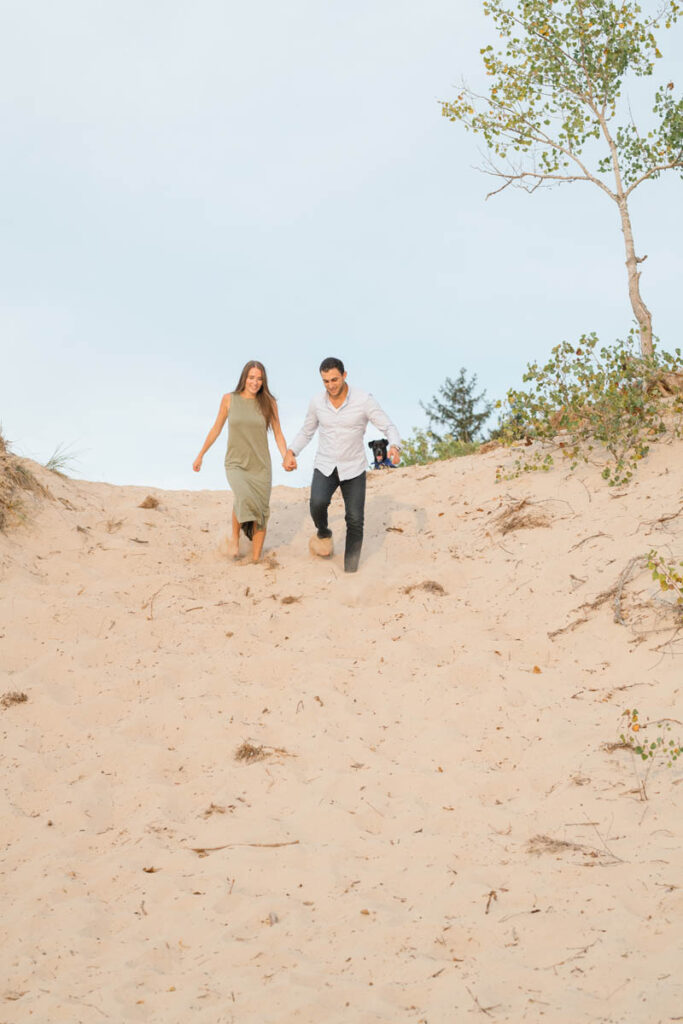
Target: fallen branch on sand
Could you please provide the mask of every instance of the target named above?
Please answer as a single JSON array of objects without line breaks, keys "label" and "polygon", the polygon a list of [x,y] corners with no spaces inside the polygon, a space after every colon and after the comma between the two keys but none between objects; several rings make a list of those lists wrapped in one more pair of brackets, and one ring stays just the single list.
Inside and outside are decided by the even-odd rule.
[{"label": "fallen branch on sand", "polygon": [[301,841],[295,840],[293,841],[288,841],[272,843],[230,843],[212,847],[194,847],[188,848],[193,852],[197,853],[201,857],[208,856],[209,853],[235,847],[270,848],[277,848],[298,845]]},{"label": "fallen branch on sand", "polygon": [[[614,598],[614,622],[625,626],[626,624],[621,612],[621,601],[624,587],[631,577],[634,567],[640,563],[644,565],[647,564],[647,556],[638,555],[631,558],[613,586],[597,595],[593,600],[580,605],[577,611],[595,611],[612,598]],[[589,615],[583,615],[564,626],[547,634],[549,639],[553,640],[563,633],[572,631],[589,620]]]}]

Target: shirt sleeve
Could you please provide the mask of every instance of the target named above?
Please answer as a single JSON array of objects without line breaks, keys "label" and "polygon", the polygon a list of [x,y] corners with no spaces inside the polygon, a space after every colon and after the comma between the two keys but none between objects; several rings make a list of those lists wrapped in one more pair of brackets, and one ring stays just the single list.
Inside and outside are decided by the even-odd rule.
[{"label": "shirt sleeve", "polygon": [[319,422],[315,398],[310,403],[303,425],[297,434],[289,447],[295,456],[298,456],[310,441],[318,428]]},{"label": "shirt sleeve", "polygon": [[397,428],[382,409],[372,394],[368,394],[365,411],[369,421],[388,439],[390,446],[393,446],[400,450],[401,446],[401,439]]}]

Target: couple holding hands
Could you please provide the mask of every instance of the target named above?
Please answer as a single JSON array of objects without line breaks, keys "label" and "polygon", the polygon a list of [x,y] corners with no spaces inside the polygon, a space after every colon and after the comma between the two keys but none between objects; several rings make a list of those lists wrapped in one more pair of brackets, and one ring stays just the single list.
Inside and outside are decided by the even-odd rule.
[{"label": "couple holding hands", "polygon": [[281,428],[276,400],[269,390],[264,365],[257,361],[250,361],[244,366],[235,390],[223,396],[216,420],[193,464],[194,471],[199,473],[204,455],[217,439],[227,420],[228,424],[228,442],[225,464],[227,479],[233,495],[232,532],[229,549],[232,556],[237,557],[241,529],[252,542],[252,561],[257,562],[261,555],[270,511],[269,507],[272,477],[267,434],[270,428],[283,459],[282,465],[287,472],[297,469],[296,458],[318,430],[319,436],[310,495],[310,511],[316,530],[310,546],[313,553],[325,557],[332,554],[332,534],[328,526],[328,507],[337,488],[341,488],[345,509],[346,535],[344,566],[345,572],[355,572],[358,568],[363,538],[367,464],[364,446],[364,434],[369,421],[390,439],[389,456],[394,463],[400,459],[400,438],[397,430],[371,394],[349,386],[343,361],[331,357],[323,360],[319,369],[325,390],[311,400],[303,425],[288,448]]}]

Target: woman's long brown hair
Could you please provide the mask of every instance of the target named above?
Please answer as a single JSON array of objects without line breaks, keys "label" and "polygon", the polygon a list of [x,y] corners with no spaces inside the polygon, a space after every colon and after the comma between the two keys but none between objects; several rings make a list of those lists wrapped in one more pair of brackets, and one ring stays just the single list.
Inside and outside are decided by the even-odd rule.
[{"label": "woman's long brown hair", "polygon": [[248,374],[251,369],[256,368],[262,373],[262,386],[255,396],[261,412],[265,418],[267,428],[271,426],[274,413],[275,398],[269,390],[267,375],[264,365],[261,362],[254,360],[247,362],[241,372],[238,383],[233,393],[237,393],[241,394],[244,391]]}]

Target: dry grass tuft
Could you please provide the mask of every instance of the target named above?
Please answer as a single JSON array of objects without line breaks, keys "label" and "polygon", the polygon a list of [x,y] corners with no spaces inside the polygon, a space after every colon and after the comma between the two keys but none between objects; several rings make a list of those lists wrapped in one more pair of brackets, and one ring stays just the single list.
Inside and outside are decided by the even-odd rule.
[{"label": "dry grass tuft", "polygon": [[252,763],[263,760],[269,756],[269,750],[262,745],[256,746],[246,741],[239,746],[235,752],[235,760],[239,761],[243,761],[247,763]]},{"label": "dry grass tuft", "polygon": [[49,491],[41,484],[22,459],[12,454],[4,437],[0,434],[0,531],[4,531],[13,524],[26,518],[26,513],[23,497],[25,493],[32,493],[41,496],[50,496]]},{"label": "dry grass tuft", "polygon": [[5,709],[11,706],[29,701],[26,693],[17,691],[7,691],[0,699],[0,706]]},{"label": "dry grass tuft", "polygon": [[534,510],[534,503],[525,498],[516,501],[511,502],[496,518],[500,531],[504,535],[510,532],[522,529],[530,529],[551,526],[552,518],[542,511]]},{"label": "dry grass tuft", "polygon": [[581,844],[555,839],[542,833],[531,838],[527,845],[527,852],[535,855],[548,854],[555,855],[568,852],[577,853],[588,859],[584,861],[584,865],[591,865],[595,862],[600,861],[604,863],[609,863],[619,859],[606,848],[603,850]]},{"label": "dry grass tuft", "polygon": [[160,504],[157,498],[152,495],[148,495],[140,504],[138,507],[145,509],[158,509]]},{"label": "dry grass tuft", "polygon": [[415,584],[405,587],[402,592],[409,595],[416,590],[422,590],[436,595],[443,596],[446,594],[444,587],[438,582],[431,580],[427,580],[417,584]]},{"label": "dry grass tuft", "polygon": [[272,756],[285,757],[296,756],[291,754],[284,748],[275,747],[264,745],[257,746],[245,740],[237,749],[234,756],[236,761],[242,761],[249,764],[264,760]]},{"label": "dry grass tuft", "polygon": [[529,840],[527,848],[529,853],[535,854],[539,855],[543,853],[554,854],[567,851],[578,851],[582,852],[586,849],[578,844],[567,841],[555,839],[546,835],[540,834],[533,837]]}]

